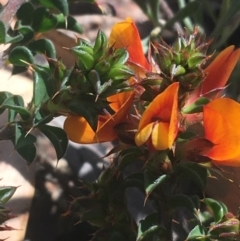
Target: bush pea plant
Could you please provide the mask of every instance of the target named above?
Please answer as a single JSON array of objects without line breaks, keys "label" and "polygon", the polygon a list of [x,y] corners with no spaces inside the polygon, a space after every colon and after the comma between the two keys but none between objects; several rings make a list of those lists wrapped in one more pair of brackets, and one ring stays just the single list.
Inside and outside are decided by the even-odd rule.
[{"label": "bush pea plant", "polygon": [[[76,57],[76,64],[70,68],[66,67],[61,60],[57,58],[54,45],[49,39],[36,39],[37,35],[52,29],[64,28],[81,33],[83,28],[69,14],[67,0],[37,0],[33,1],[18,1],[18,7],[11,13],[5,9],[15,5],[13,0],[2,12],[0,26],[0,43],[10,45],[3,55],[6,63],[12,64],[12,75],[31,70],[33,78],[33,96],[31,102],[26,105],[21,96],[6,92],[0,91],[0,113],[8,110],[8,122],[2,127],[0,135],[1,140],[12,140],[16,151],[31,165],[36,155],[35,137],[32,131],[37,129],[49,138],[56,151],[57,159],[63,158],[69,140],[83,144],[99,143],[118,140],[117,144],[108,155],[115,153],[116,158],[102,172],[95,182],[83,182],[87,195],[74,198],[68,211],[78,213],[80,221],[87,221],[98,229],[90,239],[94,241],[119,240],[133,241],[154,240],[222,240],[239,240],[239,219],[237,215],[228,212],[228,207],[222,202],[205,196],[204,192],[209,177],[215,172],[220,172],[219,166],[240,166],[240,131],[239,127],[240,111],[240,104],[224,95],[229,78],[239,59],[240,50],[224,44],[239,23],[236,19],[231,29],[222,31],[222,27],[227,25],[240,8],[240,4],[223,1],[219,19],[210,11],[207,1],[192,1],[188,4],[183,1],[178,1],[179,11],[163,25],[159,20],[158,8],[166,1],[135,1],[142,9],[157,28],[168,28],[180,20],[186,28],[183,34],[179,33],[172,45],[168,45],[161,38],[161,31],[157,34],[149,36],[148,53],[144,54],[139,32],[131,17],[114,25],[108,38],[103,31],[99,30],[94,43],[78,38],[74,47],[66,49]],[[132,187],[138,188],[145,195],[144,206],[147,201],[155,210],[138,223],[133,218],[128,209],[126,198],[126,190]],[[204,7],[209,10],[209,15],[215,23],[215,28],[210,36],[205,37],[198,12],[194,17],[190,18],[197,8],[203,11]],[[1,206],[14,194],[15,187],[6,187],[0,190]],[[63,129],[49,125],[50,120],[62,115],[66,116]],[[35,54],[43,54],[47,64],[41,65],[35,62]],[[140,167],[128,175],[124,175],[126,168],[135,163]],[[17,23],[12,27],[9,23],[14,15]],[[221,47],[221,51],[214,55],[213,49]],[[7,219],[3,218],[2,223]]]}]

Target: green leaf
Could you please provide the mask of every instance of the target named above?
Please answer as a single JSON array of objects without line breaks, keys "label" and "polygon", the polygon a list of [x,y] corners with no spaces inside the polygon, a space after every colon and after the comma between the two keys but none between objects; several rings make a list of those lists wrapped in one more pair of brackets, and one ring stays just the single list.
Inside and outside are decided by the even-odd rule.
[{"label": "green leaf", "polygon": [[22,25],[30,25],[34,16],[34,9],[33,5],[29,2],[22,4],[20,8],[18,10],[16,14],[18,20],[20,20]]},{"label": "green leaf", "polygon": [[33,29],[37,32],[46,32],[50,30],[55,28],[57,24],[58,21],[57,16],[56,16],[53,14],[47,9],[43,7],[39,7],[41,8],[37,8],[34,12],[34,16],[32,24]]},{"label": "green leaf", "polygon": [[26,67],[34,62],[34,58],[31,52],[27,47],[22,46],[18,46],[11,50],[8,58],[9,62],[13,64],[14,65],[19,66]]},{"label": "green leaf", "polygon": [[19,95],[13,95],[8,98],[1,104],[1,108],[6,108],[10,110],[12,110],[12,112],[10,112],[11,117],[9,119],[10,122],[13,121],[16,115],[16,113],[19,113],[23,120],[27,120],[30,116],[31,114],[24,106],[23,98]]},{"label": "green leaf", "polygon": [[168,201],[168,204],[172,209],[174,212],[176,208],[182,207],[187,208],[189,210],[197,217],[198,217],[198,213],[196,208],[195,207],[194,203],[191,199],[191,198],[186,195],[181,194],[178,194],[171,196]]},{"label": "green leaf", "polygon": [[118,167],[120,171],[121,171],[130,164],[134,162],[139,161],[140,157],[145,154],[144,153],[143,150],[138,148],[139,147],[132,147],[125,150],[121,151],[118,159]]},{"label": "green leaf", "polygon": [[209,103],[211,101],[207,98],[205,97],[201,97],[198,99],[193,103],[189,105],[184,107],[181,111],[183,114],[187,114],[198,113],[203,111],[203,106]]},{"label": "green leaf", "polygon": [[57,15],[58,22],[57,23],[56,28],[60,29],[63,28],[61,29],[66,29],[79,33],[83,33],[83,29],[79,23],[78,23],[76,19],[69,15],[68,14],[67,18],[62,14],[58,14],[60,15]]},{"label": "green leaf", "polygon": [[68,5],[68,1],[66,0],[36,0],[44,6],[48,8],[53,8],[59,10],[63,15],[67,16],[69,13]]},{"label": "green leaf", "polygon": [[53,145],[55,149],[57,155],[58,161],[61,157],[62,158],[66,151],[68,144],[68,139],[66,134],[65,131],[60,128],[52,126],[46,125],[42,126],[39,127],[39,128],[42,132],[42,133],[46,135]]},{"label": "green leaf", "polygon": [[[9,92],[4,91],[0,91],[0,106],[2,105],[2,102],[3,104],[5,100],[13,96],[13,94]],[[0,107],[0,115],[1,114],[5,111],[5,108]]]},{"label": "green leaf", "polygon": [[[181,173],[181,177],[185,179],[193,181],[199,188],[200,190],[204,190],[206,183],[206,178],[207,178],[206,170],[203,168],[204,173],[199,173],[202,174],[206,174],[206,175],[205,175],[201,177],[198,172],[198,169],[194,170],[195,169],[191,168],[192,166],[187,167],[189,166],[183,164],[182,166],[181,164],[176,167],[177,172],[178,170],[180,175]],[[199,167],[200,170],[203,167]]]},{"label": "green leaf", "polygon": [[31,164],[34,160],[36,156],[36,148],[34,144],[30,144],[26,146],[21,147],[23,148],[18,148],[17,151],[20,156],[25,160],[26,160],[28,164]]},{"label": "green leaf", "polygon": [[38,106],[45,101],[49,99],[49,88],[51,83],[49,82],[48,73],[42,69],[38,68],[36,67],[38,66],[34,66],[35,70],[33,74],[34,85],[33,90],[33,104],[34,102],[35,106]]},{"label": "green leaf", "polygon": [[144,173],[144,180],[145,190],[147,197],[159,186],[169,179],[169,176],[166,174],[164,174],[160,176],[156,179],[154,180],[151,174],[146,171]]},{"label": "green leaf", "polygon": [[12,37],[8,35],[6,35],[6,43],[16,43],[21,41],[22,39],[23,41],[23,37],[24,38],[22,34],[19,33],[19,34],[13,37]]},{"label": "green leaf", "polygon": [[21,26],[17,29],[19,32],[24,37],[21,39],[21,43],[25,42],[23,43],[25,43],[31,40],[34,36],[34,31],[31,27],[27,26]]},{"label": "green leaf", "polygon": [[28,46],[29,49],[33,52],[34,52],[46,55],[48,57],[54,59],[56,58],[56,52],[53,42],[48,39],[40,39],[38,40],[32,41]]},{"label": "green leaf", "polygon": [[36,140],[36,137],[31,134],[28,134],[24,131],[20,125],[16,123],[15,126],[15,136],[14,140],[12,140],[16,150],[19,154],[21,156],[30,164],[35,158],[36,154],[36,148],[34,144]]},{"label": "green leaf", "polygon": [[203,201],[212,212],[214,217],[215,222],[217,223],[221,221],[224,216],[228,211],[227,208],[222,202],[214,200],[215,199],[209,198],[204,198]]},{"label": "green leaf", "polygon": [[3,186],[5,187],[0,187],[0,203],[1,205],[7,203],[11,198],[15,192],[17,188],[18,187],[7,186]]},{"label": "green leaf", "polygon": [[152,240],[153,236],[157,236],[156,235],[164,241],[167,235],[167,230],[163,226],[158,224],[159,222],[159,214],[157,213],[153,213],[149,215],[145,218],[146,219],[140,221],[140,223],[138,227],[138,230],[137,241],[147,241]]},{"label": "green leaf", "polygon": [[206,237],[206,231],[204,227],[202,226],[198,225],[196,226],[192,229],[188,235],[187,239],[185,240],[188,241],[195,241],[199,240],[200,241],[209,241],[207,240],[211,241]]},{"label": "green leaf", "polygon": [[6,27],[4,23],[0,20],[0,44],[3,43],[7,42],[6,41]]}]

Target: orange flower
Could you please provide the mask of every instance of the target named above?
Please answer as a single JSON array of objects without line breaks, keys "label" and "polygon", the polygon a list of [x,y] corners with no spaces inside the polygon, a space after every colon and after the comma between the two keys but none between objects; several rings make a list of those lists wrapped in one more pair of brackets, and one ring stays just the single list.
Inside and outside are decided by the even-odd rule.
[{"label": "orange flower", "polygon": [[152,101],[144,112],[141,118],[139,123],[138,130],[135,136],[135,141],[138,146],[142,146],[145,142],[149,147],[153,147],[157,150],[164,150],[168,148],[171,148],[176,137],[178,129],[178,95],[179,83],[177,82],[170,85],[165,91],[161,93]]},{"label": "orange flower", "polygon": [[217,55],[217,56],[212,62],[205,70],[206,74],[207,72],[207,76],[205,79],[202,84],[201,93],[203,95],[215,89],[221,88],[225,86],[233,70],[239,59],[240,55],[240,49],[234,50],[234,46],[233,45],[226,48]]},{"label": "orange flower", "polygon": [[[217,56],[204,71],[207,75],[205,79],[202,84],[193,91],[191,95],[186,104],[187,106],[195,101],[201,96],[205,95],[210,92],[216,90],[221,90],[221,88],[225,87],[226,84],[231,74],[239,59],[240,55],[240,49],[234,50],[234,46],[233,45],[226,48],[217,55]],[[217,94],[216,91],[215,94]]]},{"label": "orange flower", "polygon": [[144,54],[139,33],[137,28],[133,21],[129,18],[128,17],[125,21],[117,23],[113,26],[109,39],[109,45],[114,47],[115,48],[122,48],[122,47],[126,48],[129,54],[129,61],[141,66],[142,67],[146,70],[150,70],[150,65],[146,59],[144,55]]},{"label": "orange flower", "polygon": [[240,166],[240,130],[239,126],[240,114],[240,104],[228,98],[219,98],[212,101],[208,104],[204,106],[203,111],[203,119],[205,134],[205,138],[213,143],[213,147],[203,153],[203,155],[208,157],[213,160],[216,164],[222,165],[233,166]]},{"label": "orange flower", "polygon": [[109,141],[112,141],[117,138],[117,134],[114,130],[114,127],[125,120],[128,112],[132,105],[134,94],[133,92],[124,92],[108,97],[107,99],[110,103],[110,107],[116,112],[112,115],[103,115],[99,116],[98,121],[98,126],[96,132],[94,132],[88,123],[83,117],[79,116],[71,115],[66,118],[64,125],[64,129],[68,136],[69,140],[77,143],[86,144],[97,143]]}]

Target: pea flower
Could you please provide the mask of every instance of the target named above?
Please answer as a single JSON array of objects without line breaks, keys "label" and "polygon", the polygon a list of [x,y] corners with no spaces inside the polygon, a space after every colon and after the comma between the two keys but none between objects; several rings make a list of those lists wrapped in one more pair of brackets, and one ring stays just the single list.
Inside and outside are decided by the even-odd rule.
[{"label": "pea flower", "polygon": [[235,166],[240,166],[240,130],[239,126],[240,114],[240,104],[231,99],[227,98],[219,98],[212,101],[203,107],[203,121],[204,125],[205,137],[208,140],[213,144],[212,148],[209,148],[201,154],[211,159],[215,163],[220,165]]},{"label": "pea flower", "polygon": [[96,132],[94,132],[84,117],[72,115],[69,115],[66,119],[64,123],[64,129],[68,136],[69,140],[77,143],[86,144],[97,143],[109,141],[114,141],[112,140],[117,139],[117,135],[115,131],[114,132],[114,127],[120,123],[125,121],[128,112],[132,105],[134,94],[133,92],[123,92],[109,97],[106,99],[110,102],[109,106],[116,112],[112,115],[107,114],[98,116],[98,126]]},{"label": "pea flower", "polygon": [[169,86],[152,101],[146,109],[143,114],[141,118],[139,123],[138,130],[135,136],[135,141],[138,147],[146,143],[150,150],[152,147],[157,150],[164,150],[172,147],[174,141],[176,137],[178,130],[178,95],[179,83],[175,82]]},{"label": "pea flower", "polygon": [[109,37],[109,45],[114,47],[115,48],[122,48],[122,47],[126,48],[129,54],[129,59],[127,60],[142,67],[142,68],[146,70],[150,70],[150,65],[146,59],[145,55],[144,54],[141,42],[141,39],[137,28],[131,18],[127,18],[126,20],[115,24],[112,29],[111,33]]},{"label": "pea flower", "polygon": [[232,45],[220,52],[217,56],[209,65],[204,71],[206,73],[206,77],[203,81],[202,84],[197,87],[192,93],[186,104],[187,105],[192,103],[201,96],[203,96],[207,94],[216,90],[221,90],[226,84],[231,74],[239,59],[240,55],[240,49],[234,50],[234,46]]}]

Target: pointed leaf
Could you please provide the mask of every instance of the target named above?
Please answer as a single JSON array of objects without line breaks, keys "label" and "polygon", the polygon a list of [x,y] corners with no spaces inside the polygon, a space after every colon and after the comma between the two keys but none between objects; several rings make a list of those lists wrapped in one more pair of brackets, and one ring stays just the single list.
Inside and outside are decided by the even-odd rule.
[{"label": "pointed leaf", "polygon": [[157,179],[153,180],[152,176],[147,172],[145,172],[144,175],[144,182],[146,195],[149,196],[154,190],[156,188],[162,184],[169,179],[169,176],[166,174],[164,174],[158,177]]},{"label": "pointed leaf", "polygon": [[2,103],[1,108],[6,108],[13,111],[11,113],[10,115],[12,116],[9,118],[9,122],[10,121],[14,120],[16,113],[19,113],[23,120],[27,120],[30,116],[31,115],[30,113],[24,106],[23,98],[22,97],[18,95],[15,95],[8,98]]},{"label": "pointed leaf", "polygon": [[53,42],[48,39],[40,39],[38,40],[32,41],[28,46],[29,49],[33,52],[34,52],[46,55],[48,57],[54,59],[56,58],[56,52]]},{"label": "pointed leaf", "polygon": [[15,192],[17,188],[18,187],[7,186],[3,186],[5,187],[0,187],[0,203],[1,205],[7,203],[13,195]]},{"label": "pointed leaf", "polygon": [[43,70],[39,69],[36,69],[33,74],[34,85],[33,90],[33,102],[35,105],[36,106],[40,105],[40,104],[49,99],[50,86],[49,85],[51,84],[48,77],[48,73]]},{"label": "pointed leaf", "polygon": [[22,4],[20,8],[18,10],[16,14],[18,20],[20,20],[22,25],[30,25],[34,16],[34,9],[33,5],[29,2]]},{"label": "pointed leaf", "polygon": [[226,206],[222,203],[219,201],[215,200],[211,198],[204,198],[203,201],[212,212],[214,217],[215,222],[217,223],[221,221],[224,216],[228,211]]},{"label": "pointed leaf", "polygon": [[69,14],[68,3],[68,1],[66,0],[36,0],[44,6],[48,8],[52,8],[57,9],[63,14],[66,16]]},{"label": "pointed leaf", "polygon": [[21,126],[17,124],[15,124],[15,136],[14,140],[12,140],[15,147],[15,148],[19,154],[20,155],[30,164],[35,158],[36,154],[36,148],[34,144],[36,140],[36,137],[31,134],[26,135],[26,134],[25,130],[24,132]]},{"label": "pointed leaf", "polygon": [[56,28],[60,29],[63,28],[61,29],[66,29],[79,33],[83,33],[83,29],[80,24],[79,24],[75,18],[69,15],[67,17],[62,14],[58,14],[60,15],[57,15],[58,22],[57,23]]},{"label": "pointed leaf", "polygon": [[185,240],[188,241],[198,241],[196,240],[203,241],[208,241],[208,239],[206,239],[206,231],[204,227],[199,225],[196,226],[192,229],[188,235],[187,239]]},{"label": "pointed leaf", "polygon": [[20,66],[24,66],[24,67],[28,66],[28,63],[31,64],[34,62],[34,58],[31,52],[27,47],[22,46],[17,46],[11,51],[8,58],[9,62],[13,64],[14,65]]},{"label": "pointed leaf", "polygon": [[45,32],[55,28],[57,24],[57,16],[56,16],[53,14],[47,9],[43,7],[39,7],[41,8],[37,8],[34,12],[34,16],[32,24],[33,29],[37,32]]},{"label": "pointed leaf", "polygon": [[[13,94],[9,92],[4,91],[0,91],[0,106],[1,106],[3,102],[4,104],[4,101],[13,96]],[[5,110],[5,108],[0,107],[0,114],[2,114]]]},{"label": "pointed leaf", "polygon": [[191,211],[197,218],[197,210],[195,206],[193,200],[192,202],[191,198],[185,195],[181,194],[175,194],[177,195],[173,195],[168,201],[169,206],[174,210],[180,207],[184,207]]},{"label": "pointed leaf", "polygon": [[55,149],[57,156],[58,160],[63,157],[66,151],[68,143],[68,139],[66,134],[65,131],[60,128],[52,126],[46,125],[42,126],[40,126],[39,129],[46,135],[53,145]]},{"label": "pointed leaf", "polygon": [[159,222],[159,214],[157,213],[153,213],[149,215],[145,218],[146,219],[140,221],[140,223],[138,227],[138,230],[137,241],[145,241],[152,240],[153,236],[157,236],[157,234],[159,238],[161,237],[165,241],[164,236],[166,239],[167,231],[163,226],[158,224]]}]

